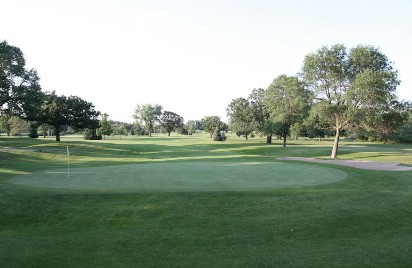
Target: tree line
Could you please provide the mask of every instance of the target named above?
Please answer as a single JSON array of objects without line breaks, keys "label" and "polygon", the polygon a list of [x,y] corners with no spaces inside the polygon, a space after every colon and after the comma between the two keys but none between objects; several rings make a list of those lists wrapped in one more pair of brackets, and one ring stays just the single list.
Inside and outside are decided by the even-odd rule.
[{"label": "tree line", "polygon": [[223,122],[219,116],[207,116],[199,120],[189,120],[185,122],[182,116],[174,112],[163,110],[162,106],[158,104],[148,104],[137,105],[133,116],[135,120],[133,124],[117,122],[108,119],[109,115],[105,114],[102,115],[99,128],[97,133],[101,136],[116,135],[125,135],[152,136],[152,133],[167,133],[169,137],[172,132],[185,135],[191,135],[195,133],[204,131],[210,134],[211,139],[215,133],[217,135],[216,140],[223,140],[225,135],[220,131],[228,131],[228,127],[226,123]]},{"label": "tree line", "polygon": [[[130,134],[150,136],[156,128],[169,134],[173,131],[184,134],[191,134],[198,130],[204,130],[212,134],[217,126],[222,130],[227,130],[226,125],[216,116],[205,117],[201,120],[190,120],[185,124],[182,116],[170,111],[162,111],[162,106],[154,104],[137,105],[134,116],[136,120],[133,125],[127,123],[108,121],[108,115],[95,110],[94,105],[76,96],[60,96],[54,92],[42,92],[36,69],[26,69],[24,55],[20,49],[3,41],[0,45],[0,130],[9,134],[20,134],[28,131],[30,137],[37,138],[39,130],[45,135],[51,132],[55,135],[56,141],[60,141],[60,133],[76,133],[83,132],[86,139],[100,139],[108,134],[125,135]],[[219,134],[218,138],[223,139],[224,134]]]},{"label": "tree line", "polygon": [[344,135],[366,140],[412,142],[412,107],[411,103],[399,101],[395,94],[396,88],[400,83],[397,70],[393,68],[391,61],[375,47],[360,45],[348,50],[343,44],[337,44],[330,47],[323,47],[305,57],[301,72],[294,76],[281,75],[274,79],[267,89],[254,89],[248,98],[240,97],[231,101],[227,108],[227,113],[229,117],[232,130],[246,138],[254,131],[258,131],[266,135],[268,144],[272,142],[272,135],[277,135],[283,139],[283,146],[286,146],[287,137],[293,136],[315,137],[334,136],[334,143],[331,155],[332,159],[337,156],[340,137]]},{"label": "tree line", "polygon": [[43,133],[52,130],[59,142],[61,130],[67,132],[69,128],[75,132],[84,131],[86,139],[100,139],[104,136],[114,134],[121,135],[130,134],[151,136],[154,131],[169,133],[175,131],[182,134],[191,134],[201,130],[207,132],[214,140],[225,140],[225,131],[230,130],[241,136],[247,138],[257,132],[265,134],[267,143],[272,143],[273,134],[282,139],[285,147],[289,137],[299,137],[322,138],[326,136],[334,136],[334,143],[331,156],[336,157],[338,150],[339,140],[342,135],[364,140],[412,142],[412,103],[398,101],[395,91],[400,82],[397,71],[385,55],[373,46],[359,46],[349,49],[341,44],[321,48],[305,57],[301,71],[295,76],[280,75],[265,89],[254,89],[247,98],[241,97],[232,100],[226,109],[230,121],[227,125],[217,116],[207,116],[199,120],[190,120],[185,123],[183,117],[172,111],[163,111],[163,106],[156,104],[147,104],[137,105],[134,114],[135,124],[108,121],[108,115],[95,110],[94,105],[76,96],[59,96],[54,92],[42,92],[36,69],[26,69],[22,50],[3,41],[0,45],[0,129],[8,133],[21,131],[25,127],[33,138],[37,137],[39,128]]}]

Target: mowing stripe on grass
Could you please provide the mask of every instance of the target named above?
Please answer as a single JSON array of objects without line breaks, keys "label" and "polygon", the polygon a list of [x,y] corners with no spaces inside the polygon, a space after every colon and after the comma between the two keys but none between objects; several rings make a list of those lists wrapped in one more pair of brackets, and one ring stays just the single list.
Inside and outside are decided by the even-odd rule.
[{"label": "mowing stripe on grass", "polygon": [[229,191],[256,190],[291,188],[325,184],[335,182],[346,178],[346,173],[337,169],[319,166],[297,163],[263,162],[214,162],[206,161],[202,162],[185,161],[181,162],[151,163],[81,168],[73,168],[70,172],[70,179],[67,179],[67,169],[43,171],[31,174],[16,176],[10,179],[11,183],[33,187],[95,191]]}]

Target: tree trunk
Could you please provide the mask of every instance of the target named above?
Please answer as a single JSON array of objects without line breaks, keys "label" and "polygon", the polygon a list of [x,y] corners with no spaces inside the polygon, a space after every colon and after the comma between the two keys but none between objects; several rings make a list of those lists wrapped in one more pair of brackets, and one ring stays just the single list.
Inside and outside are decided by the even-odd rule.
[{"label": "tree trunk", "polygon": [[331,156],[331,158],[336,158],[338,153],[338,149],[340,134],[340,129],[338,124],[337,123],[336,130],[335,138],[332,151]]},{"label": "tree trunk", "polygon": [[272,143],[272,134],[268,134],[270,135],[267,135],[267,142],[265,143],[270,144]]},{"label": "tree trunk", "polygon": [[286,142],[287,136],[285,133],[283,136],[283,147],[286,147]]},{"label": "tree trunk", "polygon": [[56,136],[56,141],[59,142],[60,142],[60,130],[58,129],[57,128],[55,132]]}]

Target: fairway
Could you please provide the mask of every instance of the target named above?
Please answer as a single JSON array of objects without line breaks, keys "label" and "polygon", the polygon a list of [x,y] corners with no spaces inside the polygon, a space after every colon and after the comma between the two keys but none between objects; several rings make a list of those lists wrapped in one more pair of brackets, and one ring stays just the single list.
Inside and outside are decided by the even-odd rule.
[{"label": "fairway", "polygon": [[[265,144],[265,139],[258,138],[243,140],[229,134],[226,143],[211,142],[209,134],[189,136],[128,137],[103,141],[84,141],[81,137],[65,136],[63,142],[57,143],[52,139],[0,138],[0,267],[283,267],[410,267],[412,247],[412,171],[377,171],[333,164],[329,158],[331,141],[298,140],[284,149],[278,141],[271,145]],[[403,167],[412,166],[411,145],[348,142],[343,141],[340,150],[340,161],[373,162],[381,167],[387,162],[401,163]],[[323,162],[286,161],[277,159],[315,159]],[[71,150],[68,158],[67,145]]]},{"label": "fairway", "polygon": [[162,162],[134,164],[70,169],[70,175],[67,169],[48,170],[25,175],[21,175],[11,178],[10,182],[26,186],[67,190],[105,191],[109,192],[114,191],[164,191],[168,192],[179,191],[235,191],[292,188],[325,184],[335,182],[343,179],[347,176],[346,173],[337,169],[305,164],[277,162],[241,162],[188,161],[184,162]]}]

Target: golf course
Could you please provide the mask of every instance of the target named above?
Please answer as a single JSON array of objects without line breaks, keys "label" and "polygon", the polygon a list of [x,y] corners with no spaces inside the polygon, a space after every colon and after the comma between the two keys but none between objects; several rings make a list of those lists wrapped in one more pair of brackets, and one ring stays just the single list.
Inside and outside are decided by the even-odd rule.
[{"label": "golf course", "polygon": [[[99,141],[84,140],[81,136],[62,136],[60,143],[51,138],[0,137],[0,267],[410,267],[412,263],[412,170],[376,170],[336,164],[329,159],[333,140],[291,140],[285,148],[278,139],[271,144],[265,144],[265,138],[257,137],[245,140],[229,133],[226,142],[215,142],[206,134],[168,136],[157,134],[151,137],[111,136]],[[402,167],[412,167],[412,149],[410,145],[361,142],[342,140],[339,146],[338,160],[375,163],[397,162]],[[303,161],[313,158],[320,161]]]}]

